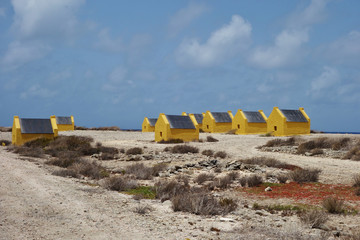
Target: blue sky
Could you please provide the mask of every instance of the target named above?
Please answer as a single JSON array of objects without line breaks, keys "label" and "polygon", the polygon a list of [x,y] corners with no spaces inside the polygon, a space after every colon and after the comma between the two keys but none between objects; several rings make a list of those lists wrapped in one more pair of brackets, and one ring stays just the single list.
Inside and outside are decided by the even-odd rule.
[{"label": "blue sky", "polygon": [[0,126],[11,126],[14,114],[23,117],[46,118],[54,114],[60,116],[74,115],[76,125],[89,127],[114,125],[124,128],[140,128],[144,117],[157,117],[159,113],[180,114],[184,111],[197,113],[209,111],[263,110],[268,116],[274,106],[286,109],[297,109],[303,106],[312,120],[312,129],[331,131],[360,131],[360,0],[293,0],[260,0],[194,1],[178,0],[136,1],[109,0],[103,1],[69,0],[0,0]]}]

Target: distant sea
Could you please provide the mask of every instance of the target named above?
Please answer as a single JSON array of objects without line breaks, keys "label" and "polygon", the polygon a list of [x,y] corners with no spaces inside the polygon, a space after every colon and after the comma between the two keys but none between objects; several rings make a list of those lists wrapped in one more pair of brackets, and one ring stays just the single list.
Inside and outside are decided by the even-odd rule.
[{"label": "distant sea", "polygon": [[325,131],[324,133],[331,134],[360,134],[360,132],[329,132]]}]

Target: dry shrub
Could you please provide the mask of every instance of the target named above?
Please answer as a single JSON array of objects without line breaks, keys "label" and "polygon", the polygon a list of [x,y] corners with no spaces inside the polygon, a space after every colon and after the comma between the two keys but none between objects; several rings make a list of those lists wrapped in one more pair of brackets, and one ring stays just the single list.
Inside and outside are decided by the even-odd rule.
[{"label": "dry shrub", "polygon": [[239,173],[235,171],[232,171],[230,172],[226,175],[230,177],[229,178],[233,181],[237,179],[239,177]]},{"label": "dry shrub", "polygon": [[84,176],[94,179],[99,179],[104,178],[109,176],[109,174],[106,170],[105,168],[93,161],[83,160],[79,160],[71,165],[69,169],[71,169]]},{"label": "dry shrub", "polygon": [[132,148],[131,148],[126,151],[126,155],[138,155],[143,153],[143,152],[142,148],[136,147]]},{"label": "dry shrub", "polygon": [[323,211],[315,210],[309,210],[311,211],[302,212],[299,216],[300,219],[302,223],[310,227],[311,228],[319,228],[324,224],[326,223],[328,219],[328,215]]},{"label": "dry shrub", "polygon": [[79,174],[78,176],[77,172],[71,169],[59,169],[61,170],[57,170],[52,173],[53,175],[58,176],[65,177],[69,177],[78,178]]},{"label": "dry shrub", "polygon": [[358,144],[347,152],[343,158],[344,159],[348,159],[358,161],[360,161],[360,143],[358,143]]},{"label": "dry shrub", "polygon": [[360,196],[360,187],[357,187],[354,192],[356,196]]},{"label": "dry shrub", "polygon": [[321,171],[320,169],[307,168],[305,169],[297,169],[289,173],[289,178],[293,181],[298,183],[311,182],[317,182],[319,178],[319,173],[320,175]]},{"label": "dry shrub", "polygon": [[263,146],[265,147],[269,147],[286,146],[294,146],[296,142],[296,137],[291,137],[287,139],[283,139],[277,138],[269,141]]},{"label": "dry shrub", "polygon": [[316,149],[312,149],[310,152],[312,157],[313,156],[322,154],[325,152],[323,150],[319,148],[314,148]]},{"label": "dry shrub", "polygon": [[96,147],[97,147],[98,152],[102,153],[101,154],[99,159],[102,160],[110,160],[114,159],[119,152],[120,151],[116,148],[112,147],[108,147],[102,146],[102,144],[101,143],[97,143]]},{"label": "dry shrub", "polygon": [[335,150],[340,150],[344,148],[348,147],[350,140],[351,139],[346,137],[344,138],[339,138],[341,139],[334,140],[333,144],[331,146],[332,149]]},{"label": "dry shrub", "polygon": [[288,169],[290,170],[300,168],[297,166],[285,163],[281,161],[277,160],[273,158],[265,157],[252,157],[254,158],[245,159],[240,161],[246,164],[261,165],[263,165],[269,167],[284,169]]},{"label": "dry shrub", "polygon": [[155,184],[156,198],[162,200],[160,201],[164,201],[169,200],[178,195],[182,195],[189,191],[190,191],[190,186],[188,183],[180,182],[173,180],[171,181],[160,181]]},{"label": "dry shrub", "polygon": [[166,141],[164,140],[159,141],[158,143],[163,144],[173,144],[184,143],[184,140],[180,139],[170,139]]},{"label": "dry shrub", "polygon": [[214,156],[216,158],[222,158],[223,159],[227,157],[227,153],[224,151],[219,151],[215,153]]},{"label": "dry shrub", "polygon": [[121,131],[121,129],[119,127],[115,126],[110,126],[108,127],[94,127],[89,129],[89,130],[104,131]]},{"label": "dry shrub", "polygon": [[199,184],[201,184],[207,181],[209,181],[213,180],[215,176],[212,174],[205,173],[201,173],[194,179],[194,183],[195,182]]},{"label": "dry shrub", "polygon": [[167,169],[168,168],[168,164],[166,163],[157,163],[159,164],[155,164],[152,168],[152,175],[155,176],[159,176],[159,173]]},{"label": "dry shrub", "polygon": [[79,154],[88,156],[99,152],[98,151],[97,149],[92,147],[91,144],[94,140],[90,137],[74,136],[59,136],[53,141],[45,148],[45,153],[49,154],[54,157],[58,156],[60,152],[69,151],[78,152]]},{"label": "dry shrub", "polygon": [[32,148],[43,148],[49,145],[53,140],[54,139],[42,138],[37,138],[37,139],[24,143],[24,146]]},{"label": "dry shrub", "polygon": [[11,143],[11,141],[5,140],[0,140],[0,146],[9,146]]},{"label": "dry shrub", "polygon": [[153,211],[153,208],[151,206],[147,205],[140,205],[136,207],[135,207],[133,211],[133,212],[138,214],[143,215],[152,211]]},{"label": "dry shrub", "polygon": [[138,186],[136,181],[132,179],[122,176],[112,176],[114,177],[107,178],[105,181],[104,185],[107,189],[115,191],[125,191],[127,190],[136,188]]},{"label": "dry shrub", "polygon": [[202,151],[202,155],[209,156],[209,157],[213,156],[214,153],[213,150],[207,149],[209,150],[204,150]]},{"label": "dry shrub", "polygon": [[353,187],[360,187],[360,174],[357,174],[353,176]]},{"label": "dry shrub", "polygon": [[214,181],[214,186],[221,189],[225,189],[229,187],[232,182],[232,178],[228,175],[225,176],[220,178],[216,178]]},{"label": "dry shrub", "polygon": [[189,212],[198,215],[224,215],[236,209],[237,205],[234,201],[229,199],[227,200],[223,200],[219,201],[212,196],[203,192],[187,192],[181,195],[177,195],[171,200],[172,202],[173,210],[176,211]]},{"label": "dry shrub", "polygon": [[279,183],[283,183],[282,184],[286,183],[286,182],[288,179],[289,178],[287,174],[279,174],[276,178],[278,179]]},{"label": "dry shrub", "polygon": [[42,148],[36,147],[17,146],[16,146],[15,146],[9,150],[22,156],[35,157],[40,158],[44,157],[44,152]]},{"label": "dry shrub", "polygon": [[195,147],[188,145],[177,145],[179,146],[174,146],[171,150],[172,153],[179,153],[183,154],[190,153],[198,153],[199,151],[200,150],[196,147]]},{"label": "dry shrub", "polygon": [[247,186],[250,187],[256,187],[262,184],[263,182],[263,180],[261,176],[254,174],[248,177],[247,178]]},{"label": "dry shrub", "polygon": [[323,200],[322,205],[326,211],[332,214],[339,214],[344,213],[344,201],[333,197],[330,197]]},{"label": "dry shrub", "polygon": [[207,136],[207,142],[218,142],[219,140],[211,136]]},{"label": "dry shrub", "polygon": [[132,174],[138,179],[147,180],[152,179],[153,175],[153,170],[151,167],[147,167],[142,163],[135,163],[131,165],[130,165],[125,168],[126,173],[131,174]]},{"label": "dry shrub", "polygon": [[64,152],[58,152],[57,154],[57,158],[47,161],[46,164],[58,166],[63,168],[67,168],[69,167],[80,160],[79,158],[80,156],[78,152],[70,151],[66,151]]},{"label": "dry shrub", "polygon": [[239,182],[242,187],[246,187],[247,179],[247,177],[241,177],[239,180]]}]

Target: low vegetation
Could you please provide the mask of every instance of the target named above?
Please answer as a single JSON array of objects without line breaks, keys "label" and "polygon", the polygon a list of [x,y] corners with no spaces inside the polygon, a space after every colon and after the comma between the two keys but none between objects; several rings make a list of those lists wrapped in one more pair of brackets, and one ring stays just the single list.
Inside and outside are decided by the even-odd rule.
[{"label": "low vegetation", "polygon": [[212,174],[206,173],[200,173],[194,180],[195,183],[201,184],[207,181],[211,181],[216,177]]},{"label": "low vegetation", "polygon": [[181,139],[170,139],[166,141],[164,140],[159,141],[158,143],[163,144],[174,144],[183,143],[185,142]]},{"label": "low vegetation", "polygon": [[286,139],[275,138],[277,139],[270,140],[264,145],[262,146],[265,147],[270,147],[287,146],[291,146],[295,145],[296,139],[295,137],[291,137]]},{"label": "low vegetation", "polygon": [[311,210],[307,211],[303,211],[300,215],[299,213],[299,217],[302,223],[310,227],[311,228],[320,228],[327,222],[329,218],[327,214],[323,211],[317,210]]},{"label": "low vegetation", "polygon": [[222,158],[223,159],[227,157],[227,153],[224,151],[219,151],[215,153],[214,156],[216,158]]},{"label": "low vegetation", "polygon": [[135,148],[131,148],[126,151],[126,155],[136,155],[143,154],[143,149],[138,147],[133,147]]},{"label": "low vegetation", "polygon": [[333,197],[329,197],[329,198],[324,199],[322,203],[323,208],[328,212],[332,214],[341,214],[345,212],[344,205],[344,201]]},{"label": "low vegetation", "polygon": [[196,147],[195,147],[188,145],[178,145],[171,148],[171,153],[178,153],[182,154],[191,153],[198,153],[199,151],[200,150]]},{"label": "low vegetation", "polygon": [[242,160],[241,161],[242,163],[256,165],[271,167],[275,168],[286,169],[290,170],[299,169],[300,167],[294,165],[288,164],[284,162],[277,160],[273,158],[265,157],[252,157],[254,158],[250,158]]},{"label": "low vegetation", "polygon": [[127,177],[121,176],[112,176],[114,177],[107,178],[105,181],[104,185],[107,189],[115,191],[124,191],[138,187],[138,185],[136,181]]},{"label": "low vegetation", "polygon": [[252,175],[240,178],[239,183],[240,183],[242,187],[256,187],[262,184],[263,182],[263,181],[262,177],[256,174],[252,174]]},{"label": "low vegetation", "polygon": [[11,143],[11,141],[5,140],[0,140],[0,146],[9,146]]},{"label": "low vegetation", "polygon": [[211,136],[207,136],[207,142],[218,142],[219,140]]},{"label": "low vegetation", "polygon": [[321,172],[321,170],[317,169],[309,168],[305,168],[307,169],[297,169],[289,173],[289,178],[293,181],[298,183],[313,182],[317,182],[319,179],[319,175]]},{"label": "low vegetation", "polygon": [[208,150],[204,150],[202,151],[202,155],[209,156],[210,157],[214,155],[214,151],[209,149]]},{"label": "low vegetation", "polygon": [[147,180],[151,179],[155,176],[158,176],[159,173],[167,168],[167,164],[157,164],[151,167],[148,167],[146,166],[142,163],[135,163],[131,165],[130,165],[125,168],[125,172],[128,174],[132,174],[133,175],[138,179]]}]

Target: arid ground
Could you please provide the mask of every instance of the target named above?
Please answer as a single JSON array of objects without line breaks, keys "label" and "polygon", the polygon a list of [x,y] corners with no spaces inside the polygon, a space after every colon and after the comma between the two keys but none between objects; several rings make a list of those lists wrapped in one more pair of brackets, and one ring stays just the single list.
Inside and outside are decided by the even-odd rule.
[{"label": "arid ground", "polygon": [[[134,158],[120,152],[114,160],[99,160],[96,156],[88,157],[102,165],[113,175],[124,173],[127,166],[137,163],[144,163],[147,167],[160,163],[167,163],[167,169],[150,180],[138,180],[138,185],[151,186],[161,180],[178,179],[178,175],[187,176],[191,185],[196,185],[194,178],[201,173],[211,173],[218,177],[224,176],[230,172],[238,172],[237,178],[227,187],[222,189],[216,188],[207,191],[216,198],[232,198],[238,207],[233,211],[224,215],[197,215],[192,213],[173,210],[171,201],[161,201],[157,199],[139,199],[128,193],[108,190],[104,185],[105,179],[95,180],[84,177],[75,178],[52,175],[59,167],[44,163],[51,157],[40,158],[24,156],[8,151],[6,146],[0,147],[0,239],[192,239],[360,239],[359,231],[360,215],[360,197],[354,195],[348,200],[347,196],[335,196],[343,200],[349,211],[339,214],[328,214],[328,220],[319,227],[313,228],[299,219],[299,215],[288,206],[299,206],[307,210],[322,209],[321,202],[312,201],[311,196],[303,199],[294,197],[275,196],[278,186],[275,175],[286,174],[290,170],[261,166],[249,166],[231,169],[238,160],[256,157],[268,157],[303,168],[316,168],[320,170],[319,181],[314,186],[346,187],[350,189],[353,183],[353,176],[360,173],[360,161],[348,160],[337,158],[291,154],[280,151],[264,151],[256,148],[275,138],[256,135],[245,136],[222,134],[200,134],[200,138],[206,141],[186,143],[199,149],[199,153],[175,154],[163,150],[167,147],[172,147],[179,144],[159,144],[154,142],[154,133],[149,133],[118,131],[76,131],[60,133],[64,136],[89,136],[104,146],[127,150],[136,147],[143,149],[143,153]],[[268,179],[271,184],[253,188],[242,187],[238,182],[241,176],[247,176],[253,174],[260,174],[266,183]],[[214,152],[223,151],[227,153],[227,158],[217,158],[216,167],[206,164],[215,157],[204,156],[201,152],[209,149]],[[307,140],[322,137],[339,138],[348,137],[353,141],[360,141],[360,135],[345,135],[313,134],[301,138]],[[11,140],[11,132],[0,132],[0,140]],[[270,195],[263,194],[265,186],[271,186],[273,190]],[[220,141],[207,143],[206,138],[211,135]],[[295,185],[300,192],[307,191],[303,189],[312,185]],[[280,206],[272,209],[264,206]]]}]

